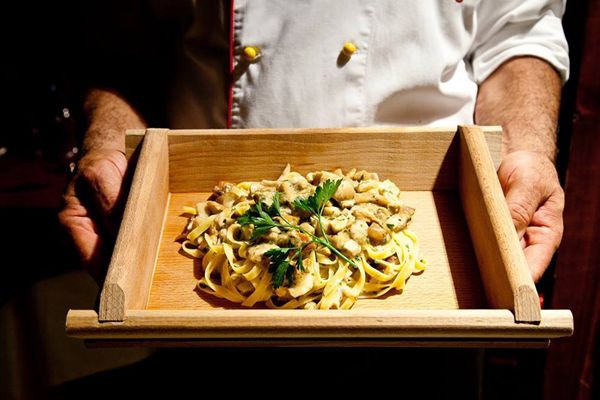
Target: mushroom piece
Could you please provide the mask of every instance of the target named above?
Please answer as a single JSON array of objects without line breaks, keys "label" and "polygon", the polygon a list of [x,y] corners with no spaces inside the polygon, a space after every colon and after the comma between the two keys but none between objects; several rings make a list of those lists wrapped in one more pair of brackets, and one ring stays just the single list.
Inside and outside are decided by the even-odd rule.
[{"label": "mushroom piece", "polygon": [[221,204],[214,201],[207,201],[206,206],[206,207],[210,214],[215,214],[219,213],[225,209],[225,207]]},{"label": "mushroom piece", "polygon": [[274,248],[277,248],[277,246],[273,244],[264,243],[253,246],[248,247],[247,252],[247,258],[251,261],[256,263],[260,263],[263,259],[264,253]]},{"label": "mushroom piece", "polygon": [[383,228],[377,223],[373,223],[369,226],[368,231],[368,235],[372,243],[376,245],[383,244],[387,241],[387,233],[384,228]]}]

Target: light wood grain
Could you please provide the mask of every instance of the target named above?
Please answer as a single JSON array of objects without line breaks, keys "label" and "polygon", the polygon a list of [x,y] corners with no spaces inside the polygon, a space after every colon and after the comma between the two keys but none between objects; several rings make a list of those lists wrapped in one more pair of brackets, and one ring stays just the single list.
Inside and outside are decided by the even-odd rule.
[{"label": "light wood grain", "polygon": [[325,339],[316,338],[306,339],[231,339],[227,340],[217,339],[204,339],[200,340],[188,339],[172,339],[84,339],[85,346],[89,348],[140,347],[163,348],[185,347],[228,348],[267,347],[306,348],[324,347],[331,348],[455,348],[525,348],[529,349],[536,348],[544,349],[549,347],[550,340],[544,338],[536,339],[447,339],[431,338],[427,340],[407,338],[357,339],[337,339],[333,338]]},{"label": "light wood grain", "polygon": [[[332,170],[339,167],[346,170],[352,168],[374,171],[386,176],[403,189],[413,191],[455,189],[457,185],[457,169],[458,147],[455,128],[358,128],[346,129],[243,130],[243,135],[230,130],[213,130],[169,131],[170,168],[170,192],[204,192],[212,190],[215,183],[225,178],[231,181],[258,180],[277,175],[285,164],[290,163],[300,174],[319,169]],[[490,127],[485,129],[496,152],[501,142],[501,131],[496,127]],[[495,160],[499,161],[499,151]]]},{"label": "light wood grain", "polygon": [[162,228],[168,196],[168,157],[167,136],[165,130],[147,130],[135,173],[114,251],[100,298],[99,317],[101,321],[119,321],[124,319],[126,310],[145,307],[147,300]]},{"label": "light wood grain", "polygon": [[460,127],[461,139],[460,177],[459,182],[462,202],[489,303],[494,308],[507,308],[514,311],[516,321],[521,322],[537,323],[541,319],[539,300],[524,254],[522,250],[499,182],[487,148],[483,132],[477,127]]},{"label": "light wood grain", "polygon": [[139,147],[143,140],[146,130],[144,129],[131,129],[126,131],[125,145],[126,147],[126,155],[127,159],[130,159],[134,153]]},{"label": "light wood grain", "polygon": [[[403,192],[401,197],[405,203],[417,209],[410,227],[419,236],[421,256],[426,259],[429,265],[427,270],[421,274],[411,276],[402,294],[393,294],[381,299],[361,299],[355,304],[354,309],[434,309],[483,308],[487,307],[474,254],[457,192]],[[175,241],[185,227],[187,220],[181,214],[183,205],[193,205],[197,202],[206,198],[209,194],[195,193],[173,193],[170,197],[167,214],[147,309],[202,310],[236,308],[240,306],[225,300],[219,299],[204,293],[195,291],[197,280],[202,272],[198,262],[179,253],[180,243]],[[275,178],[275,175],[263,178]]]},{"label": "light wood grain", "polygon": [[382,310],[376,312],[370,310],[229,310],[218,312],[207,310],[188,311],[184,310],[129,310],[123,322],[98,322],[98,314],[89,310],[70,310],[67,316],[67,335],[74,337],[92,339],[163,339],[176,338],[211,339],[324,338],[441,338],[526,339],[545,339],[571,335],[572,331],[572,314],[566,310],[544,310],[540,324],[516,324],[512,313],[508,310]]}]

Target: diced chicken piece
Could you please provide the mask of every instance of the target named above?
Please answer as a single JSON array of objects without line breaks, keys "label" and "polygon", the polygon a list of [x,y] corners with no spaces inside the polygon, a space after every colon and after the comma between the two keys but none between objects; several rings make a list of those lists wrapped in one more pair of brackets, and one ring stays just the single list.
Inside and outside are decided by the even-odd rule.
[{"label": "diced chicken piece", "polygon": [[301,272],[297,271],[294,276],[294,281],[293,286],[289,287],[288,291],[291,297],[296,298],[301,296],[309,292],[313,287],[314,281],[312,273]]},{"label": "diced chicken piece", "polygon": [[287,235],[288,237],[288,241],[292,243],[295,247],[299,247],[305,244],[310,241],[310,236],[306,235],[306,234],[296,230],[291,230],[293,231],[288,231]]},{"label": "diced chicken piece", "polygon": [[326,171],[322,171],[319,180],[319,184],[322,184],[328,180],[332,180],[335,181],[340,179],[340,176],[336,174]]},{"label": "diced chicken piece", "polygon": [[300,219],[300,217],[286,213],[283,212],[283,209],[281,214],[286,221],[293,225],[297,225],[299,223]]},{"label": "diced chicken piece", "polygon": [[330,216],[335,217],[339,215],[340,213],[340,212],[339,208],[332,206],[325,206],[323,210],[323,215],[326,216]]},{"label": "diced chicken piece", "polygon": [[333,233],[337,233],[345,229],[348,225],[350,223],[350,219],[349,215],[345,214],[340,214],[335,218],[331,220],[330,221],[330,228]]},{"label": "diced chicken piece", "polygon": [[344,231],[330,237],[330,241],[333,245],[335,247],[340,250],[342,250],[345,243],[349,240],[351,240],[347,232]]},{"label": "diced chicken piece", "polygon": [[340,207],[342,207],[344,209],[349,209],[355,205],[356,203],[356,201],[353,197],[352,199],[340,201]]},{"label": "diced chicken piece", "polygon": [[357,220],[350,226],[350,234],[353,240],[360,244],[366,244],[367,238],[368,224],[363,220]]},{"label": "diced chicken piece", "polygon": [[370,191],[374,189],[377,189],[379,185],[379,182],[370,179],[368,180],[364,180],[360,182],[356,190],[357,192],[362,193]]},{"label": "diced chicken piece", "polygon": [[334,199],[339,202],[347,200],[353,199],[356,193],[351,182],[348,180],[343,180],[337,190],[333,196]]},{"label": "diced chicken piece", "polygon": [[381,182],[379,186],[379,190],[382,195],[389,194],[390,196],[397,197],[400,195],[400,191],[398,187],[391,181],[387,179],[385,181]]},{"label": "diced chicken piece", "polygon": [[315,232],[315,228],[310,224],[306,222],[303,223],[299,225],[299,226],[308,232],[312,234],[316,233]]},{"label": "diced chicken piece", "polygon": [[267,180],[262,180],[261,183],[264,186],[272,187],[277,188],[279,187],[280,183],[279,181]]},{"label": "diced chicken piece", "polygon": [[257,263],[262,262],[265,253],[270,250],[277,247],[275,244],[264,243],[253,246],[248,247],[247,252],[247,258],[251,261]]},{"label": "diced chicken piece", "polygon": [[370,173],[364,170],[356,171],[352,178],[355,180],[360,181],[372,179],[373,180],[378,180],[378,178],[376,174],[372,173]]},{"label": "diced chicken piece", "polygon": [[386,226],[395,232],[398,232],[406,228],[407,225],[410,220],[410,216],[406,214],[400,213],[402,214],[397,214],[393,215],[386,220]]},{"label": "diced chicken piece", "polygon": [[297,192],[291,183],[287,181],[285,181],[281,183],[281,190],[282,188],[283,196],[284,200],[288,202],[288,203],[292,203],[298,196]]},{"label": "diced chicken piece", "polygon": [[361,253],[361,246],[355,241],[351,239],[348,239],[344,244],[342,248],[342,251],[348,255],[354,257]]},{"label": "diced chicken piece", "polygon": [[384,244],[387,240],[387,233],[384,228],[383,228],[377,223],[373,223],[369,226],[368,233],[369,238],[373,244],[377,245]]},{"label": "diced chicken piece", "polygon": [[331,232],[330,227],[330,220],[326,218],[321,218],[323,228],[324,232],[321,232],[321,230],[317,219],[314,215],[311,218],[311,224],[315,227],[317,234],[323,236],[324,233],[329,233]]},{"label": "diced chicken piece", "polygon": [[328,257],[331,256],[332,253],[330,249],[326,247],[322,246],[321,246],[317,248],[317,252],[324,255]]}]

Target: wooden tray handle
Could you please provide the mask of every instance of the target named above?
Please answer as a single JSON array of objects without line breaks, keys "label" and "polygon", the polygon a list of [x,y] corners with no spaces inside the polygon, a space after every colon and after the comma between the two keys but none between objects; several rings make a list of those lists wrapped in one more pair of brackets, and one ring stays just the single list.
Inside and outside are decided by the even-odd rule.
[{"label": "wooden tray handle", "polygon": [[508,309],[514,312],[516,322],[539,323],[541,319],[539,298],[535,287],[507,205],[488,149],[483,131],[478,126],[459,126],[460,146],[459,189],[464,210],[479,266],[486,294],[491,307]]},{"label": "wooden tray handle", "polygon": [[145,308],[151,284],[152,275],[169,191],[167,129],[148,129],[144,137],[140,156],[134,176],[116,243],[100,298],[99,321],[124,321],[127,310]]}]

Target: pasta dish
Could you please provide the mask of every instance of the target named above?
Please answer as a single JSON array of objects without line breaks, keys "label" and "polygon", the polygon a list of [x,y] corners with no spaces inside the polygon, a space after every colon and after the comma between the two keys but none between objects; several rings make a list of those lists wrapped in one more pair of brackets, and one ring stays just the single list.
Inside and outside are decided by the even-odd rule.
[{"label": "pasta dish", "polygon": [[288,165],[278,179],[237,183],[219,182],[211,196],[194,207],[184,207],[184,212],[190,217],[183,236],[182,249],[187,255],[201,260],[203,275],[198,284],[198,289],[215,296],[250,307],[260,302],[271,308],[350,309],[359,298],[378,298],[393,290],[401,291],[411,274],[423,271],[426,264],[419,256],[418,239],[408,227],[415,210],[401,203],[399,188],[389,180],[380,180],[376,173],[353,169],[344,174],[341,170],[311,172],[303,176]]}]

